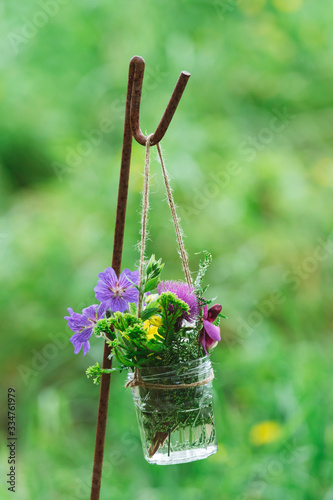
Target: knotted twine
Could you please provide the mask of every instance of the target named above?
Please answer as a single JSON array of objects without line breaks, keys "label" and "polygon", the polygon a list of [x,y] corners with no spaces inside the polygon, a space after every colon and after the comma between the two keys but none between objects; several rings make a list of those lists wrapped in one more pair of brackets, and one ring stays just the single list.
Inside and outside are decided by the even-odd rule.
[{"label": "knotted twine", "polygon": [[[180,221],[176,211],[176,206],[173,197],[168,174],[162,154],[161,148],[159,143],[156,144],[167,194],[168,203],[170,208],[174,225],[179,248],[179,251],[186,280],[189,287],[193,289],[193,284],[188,263],[188,256],[183,241],[183,233],[180,226]],[[139,277],[139,287],[141,288],[142,283],[146,241],[147,237],[147,223],[149,207],[149,185],[150,163],[150,140],[153,134],[150,134],[147,138],[145,156],[144,179],[144,184],[142,200],[141,235],[140,254]],[[187,384],[158,384],[145,382],[142,378],[139,368],[135,367],[133,379],[126,383],[125,387],[143,386],[147,388],[164,390],[179,389],[201,386],[213,380],[214,376],[213,369],[210,373],[204,380]],[[141,300],[139,296],[138,309],[138,317],[140,316],[141,308]]]}]

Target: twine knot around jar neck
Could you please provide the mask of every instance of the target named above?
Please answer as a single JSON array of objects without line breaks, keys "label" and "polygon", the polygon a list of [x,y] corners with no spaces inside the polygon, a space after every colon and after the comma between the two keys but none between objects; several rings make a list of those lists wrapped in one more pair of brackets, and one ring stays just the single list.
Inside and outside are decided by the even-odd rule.
[{"label": "twine knot around jar neck", "polygon": [[140,369],[136,367],[134,371],[134,377],[125,384],[125,388],[133,388],[137,386],[141,386],[150,389],[173,390],[191,388],[200,386],[206,384],[210,382],[214,379],[214,373],[211,368],[209,375],[203,380],[191,383],[177,384],[165,384],[153,383],[147,382],[142,379]]}]

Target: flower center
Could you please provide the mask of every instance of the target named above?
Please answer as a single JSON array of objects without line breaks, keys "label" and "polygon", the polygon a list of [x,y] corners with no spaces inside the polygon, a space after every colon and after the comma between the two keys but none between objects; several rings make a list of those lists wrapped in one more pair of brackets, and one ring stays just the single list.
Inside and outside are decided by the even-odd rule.
[{"label": "flower center", "polygon": [[121,289],[119,286],[119,282],[117,280],[115,287],[113,288],[109,288],[109,289],[115,296],[120,297],[121,297],[124,291],[122,287]]}]

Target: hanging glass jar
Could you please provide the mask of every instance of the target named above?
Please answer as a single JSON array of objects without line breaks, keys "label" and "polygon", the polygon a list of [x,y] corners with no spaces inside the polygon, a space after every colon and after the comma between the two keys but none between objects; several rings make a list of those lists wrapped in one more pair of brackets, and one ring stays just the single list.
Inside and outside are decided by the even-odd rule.
[{"label": "hanging glass jar", "polygon": [[205,458],[217,452],[217,446],[215,422],[213,407],[213,395],[212,382],[213,374],[209,355],[199,359],[181,363],[176,365],[148,367],[141,368],[134,376],[132,371],[129,375],[127,385],[132,386],[132,393],[138,420],[145,459],[152,464],[163,465],[185,463]]}]

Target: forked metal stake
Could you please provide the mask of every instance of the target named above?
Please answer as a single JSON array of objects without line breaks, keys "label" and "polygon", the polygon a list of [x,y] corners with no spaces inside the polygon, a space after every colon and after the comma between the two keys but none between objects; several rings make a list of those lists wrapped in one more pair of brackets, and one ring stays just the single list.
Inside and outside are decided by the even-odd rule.
[{"label": "forked metal stake", "polygon": [[[135,56],[130,60],[126,101],[124,130],[118,196],[112,262],[112,266],[118,276],[120,276],[126,211],[132,143],[132,136],[140,144],[145,146],[147,139],[140,129],[140,106],[145,63],[143,57]],[[101,483],[108,405],[110,382],[111,374],[102,374],[101,380],[94,459],[91,492],[90,500],[99,500]],[[154,134],[150,140],[151,145],[156,145],[164,136],[176,110],[190,76],[188,72],[182,71],[162,118]],[[103,368],[110,369],[113,361],[108,358],[112,351],[105,342],[103,360]]]}]

